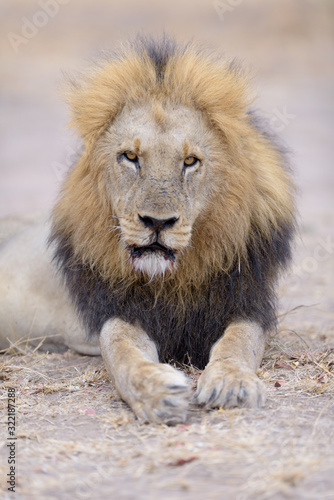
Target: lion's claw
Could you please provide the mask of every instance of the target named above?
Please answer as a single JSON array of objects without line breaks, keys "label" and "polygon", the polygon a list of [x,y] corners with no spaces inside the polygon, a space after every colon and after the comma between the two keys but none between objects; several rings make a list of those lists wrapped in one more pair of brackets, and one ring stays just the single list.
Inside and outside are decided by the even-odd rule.
[{"label": "lion's claw", "polygon": [[191,390],[186,377],[183,372],[177,370],[167,364],[145,363],[141,368],[137,376],[132,376],[132,387],[127,401],[139,419],[149,422],[171,425],[185,422],[187,418],[187,412],[191,394]]},{"label": "lion's claw", "polygon": [[257,408],[265,405],[265,390],[263,384],[253,372],[249,370],[239,368],[237,364],[227,361],[223,364],[222,362],[214,362],[210,363],[203,372],[198,381],[198,387],[195,396],[197,403],[208,408],[214,408],[218,407],[231,408],[238,407]]}]

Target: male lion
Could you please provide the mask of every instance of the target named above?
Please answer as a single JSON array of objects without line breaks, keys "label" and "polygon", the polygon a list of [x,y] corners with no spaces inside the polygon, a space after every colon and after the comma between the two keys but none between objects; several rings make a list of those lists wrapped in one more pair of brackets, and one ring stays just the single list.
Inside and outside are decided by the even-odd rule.
[{"label": "male lion", "polygon": [[70,86],[69,97],[72,108],[72,124],[84,140],[84,151],[67,177],[52,216],[51,226],[42,220],[13,227],[4,220],[2,232],[13,233],[1,244],[1,307],[0,320],[3,349],[11,339],[46,336],[44,348],[58,350],[64,345],[84,354],[101,354],[120,395],[140,418],[146,421],[173,424],[185,421],[191,392],[185,374],[166,363],[170,361],[190,361],[199,368],[205,368],[198,381],[196,401],[207,407],[258,407],[264,404],[264,389],[255,374],[263,355],[267,333],[275,327],[275,286],[279,273],[288,263],[294,223],[293,187],[280,151],[267,133],[260,130],[253,114],[248,111],[249,100],[246,77],[236,67],[209,55],[192,44],[182,48],[167,40],[156,42],[143,39],[130,44],[117,55],[101,64],[83,80]]}]

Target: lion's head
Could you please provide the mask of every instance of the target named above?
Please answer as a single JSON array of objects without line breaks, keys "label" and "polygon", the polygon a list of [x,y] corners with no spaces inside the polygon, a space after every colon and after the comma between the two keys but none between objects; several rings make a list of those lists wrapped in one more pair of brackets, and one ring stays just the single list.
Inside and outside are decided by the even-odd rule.
[{"label": "lion's head", "polygon": [[210,202],[218,186],[215,174],[215,160],[220,150],[219,133],[212,128],[205,116],[196,109],[180,104],[176,106],[167,101],[163,106],[159,99],[153,98],[151,100],[125,106],[101,138],[99,146],[110,157],[106,163],[106,189],[117,224],[109,230],[117,232],[120,237],[121,250],[135,272],[141,272],[151,277],[168,272],[174,272],[183,258],[190,259],[183,254],[193,246],[194,231],[199,220],[208,213]]},{"label": "lion's head", "polygon": [[70,243],[75,259],[98,271],[105,280],[152,281],[153,277],[167,281],[171,279],[178,287],[201,284],[212,273],[228,271],[236,261],[247,262],[247,245],[252,238],[262,237],[269,239],[275,230],[292,222],[291,182],[282,165],[280,153],[264,134],[258,131],[248,111],[249,99],[246,78],[235,66],[215,59],[192,45],[180,49],[165,40],[159,45],[142,40],[128,47],[116,57],[102,64],[80,83],[73,84],[69,94],[73,113],[72,123],[84,139],[85,150],[65,182],[63,194],[54,211],[54,235]]}]

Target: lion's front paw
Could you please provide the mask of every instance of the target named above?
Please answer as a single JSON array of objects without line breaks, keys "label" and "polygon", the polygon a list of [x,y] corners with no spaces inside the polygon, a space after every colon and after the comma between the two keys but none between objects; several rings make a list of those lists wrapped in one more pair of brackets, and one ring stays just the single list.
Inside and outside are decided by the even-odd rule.
[{"label": "lion's front paw", "polygon": [[238,407],[257,408],[265,405],[265,389],[263,384],[253,372],[245,369],[239,368],[237,364],[228,360],[224,361],[218,361],[210,362],[203,372],[198,381],[197,390],[195,396],[198,403],[204,405],[208,408],[214,408],[218,407],[231,408]]},{"label": "lion's front paw", "polygon": [[122,394],[123,399],[125,399],[139,418],[149,422],[162,423],[170,425],[175,425],[186,421],[188,408],[191,394],[191,389],[186,378],[185,374],[166,364],[162,364],[147,362],[139,365],[134,372],[131,373],[131,382],[126,394]]}]

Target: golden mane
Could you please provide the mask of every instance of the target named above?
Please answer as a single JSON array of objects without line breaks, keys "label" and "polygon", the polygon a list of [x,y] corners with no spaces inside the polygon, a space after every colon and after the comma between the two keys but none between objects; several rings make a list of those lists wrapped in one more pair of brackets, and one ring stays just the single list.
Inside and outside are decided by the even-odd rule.
[{"label": "golden mane", "polygon": [[[229,271],[236,262],[248,267],[247,255],[249,243],[263,237],[267,242],[283,227],[292,226],[294,209],[292,197],[293,185],[284,165],[281,153],[268,137],[257,129],[248,110],[251,101],[247,78],[235,65],[213,57],[193,44],[181,48],[164,43],[156,50],[148,41],[140,41],[129,45],[109,61],[101,63],[79,83],[73,83],[66,93],[72,110],[71,124],[84,140],[85,150],[65,181],[60,199],[53,212],[53,237],[65,242],[73,248],[72,264],[78,261],[92,269],[110,284],[123,281],[129,285],[140,278],[134,276],[123,249],[119,243],[119,233],[106,230],[112,225],[118,224],[107,194],[105,183],[106,154],[99,145],[99,140],[125,105],[154,99],[163,106],[165,102],[191,107],[201,111],[221,136],[222,147],[229,160],[223,165],[216,161],[217,176],[224,174],[226,190],[214,192],[207,211],[194,224],[191,246],[185,251],[187,258],[182,259],[171,281],[167,276],[167,289],[176,291],[200,287],[211,275]],[[271,279],[275,276],[277,270],[273,268]]]}]

